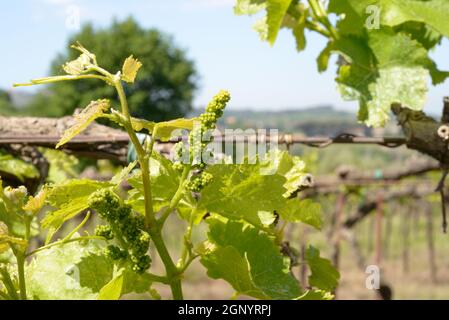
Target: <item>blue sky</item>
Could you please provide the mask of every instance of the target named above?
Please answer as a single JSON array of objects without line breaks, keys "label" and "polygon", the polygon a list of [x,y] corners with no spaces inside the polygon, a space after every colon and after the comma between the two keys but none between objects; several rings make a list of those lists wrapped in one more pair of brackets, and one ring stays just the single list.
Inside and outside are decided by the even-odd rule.
[{"label": "blue sky", "polygon": [[[296,51],[293,38],[288,31],[282,31],[274,47],[260,41],[258,35],[252,30],[253,18],[235,16],[232,9],[234,0],[131,0],[124,1],[89,0],[16,0],[3,3],[0,15],[0,36],[3,48],[0,61],[0,88],[10,88],[13,82],[23,81],[36,77],[47,75],[49,63],[56,54],[64,50],[68,36],[76,31],[66,26],[69,12],[74,8],[79,10],[81,23],[91,21],[97,26],[107,26],[113,17],[122,18],[132,15],[145,27],[156,27],[173,35],[176,43],[181,47],[187,49],[189,57],[195,61],[201,78],[200,86],[195,99],[195,106],[203,106],[213,94],[222,88],[230,90],[233,98],[229,107],[277,110],[326,104],[330,104],[348,110],[356,110],[356,104],[342,101],[337,91],[334,80],[335,68],[333,62],[329,71],[320,75],[316,69],[315,58],[326,43],[319,36],[309,35],[308,49],[299,55]],[[449,80],[446,83],[430,90],[428,103],[426,110],[439,113],[442,105],[441,100],[444,95],[449,95]],[[432,55],[441,67],[449,70],[449,45],[447,41]]]}]

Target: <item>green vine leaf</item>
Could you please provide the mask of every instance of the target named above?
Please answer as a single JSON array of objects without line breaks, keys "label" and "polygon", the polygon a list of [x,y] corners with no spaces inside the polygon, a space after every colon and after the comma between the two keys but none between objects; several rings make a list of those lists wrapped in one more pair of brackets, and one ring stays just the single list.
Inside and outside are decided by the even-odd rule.
[{"label": "green vine leaf", "polygon": [[91,194],[102,188],[112,187],[113,185],[109,182],[103,182],[86,179],[82,179],[78,180],[70,180],[64,183],[50,187],[47,194],[47,203],[57,209],[48,213],[41,222],[43,228],[48,229],[46,243],[50,242],[55,232],[68,220],[76,216],[88,208],[88,199]]},{"label": "green vine leaf", "polygon": [[245,164],[240,165],[215,165],[207,169],[207,172],[218,178],[214,180],[203,189],[201,198],[199,202],[199,207],[232,220],[238,220],[242,219],[256,226],[263,226],[258,212],[272,212],[284,206],[287,200],[281,196],[285,191],[283,185],[285,182],[285,178],[279,174],[269,175],[261,175],[261,169],[259,165]]},{"label": "green vine leaf", "polygon": [[20,159],[15,158],[11,155],[6,154],[4,155],[0,155],[0,171],[8,173],[15,176],[23,183],[26,179],[35,179],[39,177],[39,173],[35,166]]},{"label": "green vine leaf", "polygon": [[320,257],[320,251],[312,246],[309,246],[305,254],[305,258],[310,268],[312,273],[309,277],[309,284],[312,286],[325,291],[331,291],[337,287],[340,276],[339,273],[331,263],[329,260]]},{"label": "green vine leaf", "polygon": [[82,53],[78,58],[63,65],[63,68],[66,73],[72,75],[79,75],[88,71],[90,66],[92,65],[90,57],[86,54]]},{"label": "green vine leaf", "polygon": [[[284,27],[291,29],[296,40],[298,51],[303,50],[306,44],[305,29],[320,33],[329,41],[317,58],[318,72],[327,70],[331,55],[335,53],[339,54],[337,81],[342,97],[347,100],[357,100],[359,104],[359,120],[369,126],[382,127],[388,122],[391,111],[391,105],[397,103],[414,110],[422,110],[427,97],[429,75],[434,85],[443,83],[449,76],[449,72],[439,70],[434,62],[429,57],[429,51],[441,43],[442,36],[449,37],[449,24],[446,14],[449,10],[449,1],[442,0],[330,0],[326,10],[309,7],[304,3],[280,0],[259,0],[253,10],[265,8],[268,14],[257,22],[256,28],[262,39],[273,44],[279,28]],[[249,7],[255,3],[241,0],[238,14],[253,14]],[[330,17],[331,13],[337,14],[335,23]]]},{"label": "green vine leaf", "polygon": [[449,38],[449,22],[447,18],[447,12],[449,12],[449,2],[445,0],[428,0],[424,1],[420,0],[343,0],[342,2],[348,2],[360,16],[367,17],[366,8],[371,5],[377,6],[381,12],[380,16],[381,24],[389,26],[397,26],[409,21],[422,22],[432,27],[439,32]]},{"label": "green vine leaf", "polygon": [[65,72],[70,75],[79,75],[88,72],[92,67],[97,65],[95,55],[90,52],[86,49],[79,43],[75,44],[70,47],[82,53],[77,59],[76,59],[66,63],[62,66]]},{"label": "green vine leaf", "polygon": [[[445,72],[437,70],[434,62],[429,59],[427,51],[420,43],[412,39],[406,34],[394,32],[390,29],[383,28],[379,30],[370,32],[368,41],[369,50],[354,38],[347,38],[335,43],[335,48],[349,58],[352,63],[340,67],[338,81],[342,86],[342,95],[350,100],[358,98],[361,108],[358,118],[369,126],[379,127],[384,125],[389,118],[391,104],[399,103],[413,110],[421,110],[425,104],[428,88],[428,79],[431,74],[436,84],[447,76]],[[373,60],[370,56],[369,49],[375,58],[377,64],[372,64]]]},{"label": "green vine leaf", "polygon": [[283,20],[292,1],[293,0],[267,0],[267,4],[266,8],[267,14],[267,18],[266,22],[268,26],[267,40],[272,46],[276,40],[279,30],[281,27]]},{"label": "green vine leaf", "polygon": [[132,171],[136,166],[138,162],[137,160],[132,162],[131,162],[125,167],[116,174],[111,178],[110,183],[114,185],[119,185],[129,176]]},{"label": "green vine leaf", "polygon": [[[172,162],[154,150],[153,150],[151,159],[149,160],[150,166],[151,185],[153,198],[153,203],[155,212],[159,211],[164,206],[168,205],[175,193],[179,185],[180,177],[180,173],[173,168]],[[134,174],[128,179],[128,183],[134,188],[129,191],[129,196],[128,203],[132,206],[134,210],[143,214],[144,212],[144,196],[143,198],[144,191],[141,176],[141,170],[136,170]]]},{"label": "green vine leaf", "polygon": [[123,278],[124,278],[123,274],[120,274],[116,276],[109,282],[103,287],[102,287],[100,291],[97,299],[100,300],[118,300],[121,296],[122,289],[123,285]]},{"label": "green vine leaf", "polygon": [[23,206],[23,210],[28,211],[35,215],[40,211],[45,204],[47,194],[47,190],[44,186],[36,196],[29,196],[27,203]]},{"label": "green vine leaf", "polygon": [[296,300],[332,300],[334,297],[334,295],[333,295],[329,292],[321,290],[308,290],[301,296]]},{"label": "green vine leaf", "polygon": [[265,5],[265,0],[237,0],[235,5],[234,8],[234,13],[237,15],[251,15],[255,14],[265,8],[266,4]]},{"label": "green vine leaf", "polygon": [[131,118],[131,124],[134,131],[139,132],[145,129],[146,130],[150,133],[154,131],[153,130],[156,124],[155,122],[149,121],[148,120],[135,118],[133,118],[135,117]]},{"label": "green vine leaf", "polygon": [[[106,258],[101,259],[99,246],[91,241],[85,244],[75,242],[59,247],[54,247],[37,253],[26,268],[26,277],[29,295],[32,299],[49,300],[55,300],[64,299],[71,300],[75,299],[84,300],[92,300],[97,298],[98,294],[97,290],[98,286],[102,287],[112,278],[113,266],[106,263]],[[84,259],[88,259],[90,263],[80,263]],[[98,257],[95,259],[89,259],[90,257]],[[91,285],[94,280],[95,285]]]},{"label": "green vine leaf", "polygon": [[136,274],[128,267],[123,265],[115,266],[113,262],[103,255],[103,244],[94,240],[85,242],[75,242],[53,247],[35,254],[30,262],[26,267],[26,279],[29,296],[35,299],[46,300],[58,300],[62,299],[73,300],[116,299],[127,293],[144,293],[149,291],[152,283],[149,274],[145,273],[141,275]]},{"label": "green vine leaf", "polygon": [[110,101],[106,99],[102,99],[100,100],[92,101],[82,112],[74,116],[75,124],[64,132],[64,133],[60,140],[56,146],[58,148],[63,145],[70,141],[74,137],[86,129],[91,122],[98,118],[103,116],[106,111],[110,109]]},{"label": "green vine leaf", "polygon": [[154,129],[155,134],[156,132],[155,138],[159,139],[162,141],[169,141],[172,137],[173,131],[179,129],[183,129],[191,131],[196,123],[199,125],[199,120],[196,118],[187,119],[183,118],[178,118],[180,119],[176,119],[168,121],[156,123]]},{"label": "green vine leaf", "polygon": [[309,225],[321,231],[322,223],[323,223],[322,218],[321,208],[320,204],[308,199],[298,200],[300,199],[292,199],[287,202],[285,207],[277,211],[282,218],[287,221],[292,222],[301,222]]},{"label": "green vine leaf", "polygon": [[138,70],[142,67],[142,63],[136,59],[131,55],[131,56],[126,59],[123,65],[122,70],[121,79],[126,82],[130,83],[134,82],[137,75]]},{"label": "green vine leaf", "polygon": [[237,293],[261,299],[293,299],[301,296],[301,290],[297,281],[289,271],[289,263],[280,253],[279,249],[268,235],[245,223],[210,218],[206,220],[210,229],[208,236],[211,249],[201,257],[201,263],[207,268],[209,277],[216,279],[223,279],[230,283]]}]

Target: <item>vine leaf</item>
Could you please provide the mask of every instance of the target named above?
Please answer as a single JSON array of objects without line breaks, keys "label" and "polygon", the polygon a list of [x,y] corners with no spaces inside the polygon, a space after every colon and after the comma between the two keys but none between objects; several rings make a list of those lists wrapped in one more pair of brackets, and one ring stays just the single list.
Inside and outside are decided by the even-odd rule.
[{"label": "vine leaf", "polygon": [[[34,299],[47,300],[63,299],[66,300],[92,300],[97,298],[98,294],[97,288],[102,287],[112,278],[113,270],[112,264],[101,263],[101,257],[98,253],[100,248],[95,242],[89,242],[84,245],[77,242],[73,242],[60,247],[53,247],[35,254],[33,260],[26,266],[26,279],[28,295]],[[84,259],[89,259],[90,263],[80,263]]]},{"label": "vine leaf", "polygon": [[283,20],[292,1],[293,0],[267,0],[267,7],[266,5],[267,17],[266,22],[268,26],[267,40],[272,46],[276,40],[279,30],[281,27]]},{"label": "vine leaf", "polygon": [[321,208],[320,204],[308,199],[298,200],[300,199],[292,199],[287,202],[285,207],[277,211],[282,218],[287,221],[292,222],[301,222],[309,225],[319,230],[321,229],[322,225],[322,219]]},{"label": "vine leaf", "polygon": [[91,194],[99,189],[114,186],[109,182],[103,182],[86,179],[82,179],[78,180],[70,180],[58,185],[49,188],[46,199],[48,204],[57,209],[48,213],[41,222],[43,228],[48,229],[46,243],[50,242],[55,232],[68,220],[76,216],[88,208],[88,199]]},{"label": "vine leaf", "polygon": [[198,118],[184,119],[186,118],[181,118],[168,121],[156,123],[154,130],[155,130],[156,134],[155,138],[164,141],[169,141],[172,137],[173,131],[179,129],[183,129],[191,131],[195,124],[199,124]]},{"label": "vine leaf", "polygon": [[321,227],[321,214],[319,206],[310,202],[291,201],[287,199],[292,195],[296,195],[304,186],[303,178],[307,176],[304,163],[297,157],[292,157],[285,151],[278,151],[267,154],[264,160],[252,164],[230,165],[215,165],[208,168],[207,172],[221,179],[215,179],[204,188],[199,204],[199,208],[215,213],[232,220],[243,220],[255,226],[263,227],[271,217],[266,212],[272,213],[277,212],[285,219],[289,221],[301,221],[312,225],[317,228]]},{"label": "vine leaf", "polygon": [[28,199],[27,203],[23,206],[23,210],[28,211],[35,215],[41,210],[44,205],[46,200],[47,190],[44,186],[39,192],[36,196],[30,196]]},{"label": "vine leaf", "polygon": [[116,276],[109,282],[103,287],[102,287],[100,291],[97,299],[100,300],[118,300],[121,296],[122,289],[123,285],[123,280],[124,276],[120,272],[120,274]]},{"label": "vine leaf", "polygon": [[50,212],[42,219],[41,224],[43,228],[48,229],[46,240],[46,245],[50,242],[53,236],[65,222],[76,216],[88,208],[88,199],[91,194],[100,189],[118,187],[129,174],[137,163],[133,162],[119,172],[109,181],[98,181],[87,179],[72,179],[59,184],[53,185],[47,188],[45,202],[56,209]]},{"label": "vine leaf", "polygon": [[325,291],[331,291],[337,287],[340,274],[331,263],[329,260],[320,257],[320,251],[312,246],[309,246],[305,254],[305,258],[309,266],[312,273],[309,277],[309,284],[312,286]]},{"label": "vine leaf", "polygon": [[208,218],[209,230],[208,237],[211,249],[201,256],[201,263],[207,268],[210,278],[227,280],[238,293],[262,299],[293,299],[299,297],[302,293],[297,281],[289,271],[289,262],[281,254],[279,249],[268,235],[245,223],[233,221],[225,221],[215,218]]},{"label": "vine leaf", "polygon": [[26,179],[34,179],[39,177],[39,173],[35,166],[20,159],[15,158],[11,155],[6,154],[4,155],[0,155],[0,171],[9,173],[15,176],[23,183]]},{"label": "vine leaf", "polygon": [[237,0],[235,5],[234,8],[234,13],[237,15],[252,15],[257,13],[263,9],[265,8],[266,4],[265,5],[265,0]]},{"label": "vine leaf", "polygon": [[92,101],[89,105],[78,114],[74,116],[75,124],[71,127],[66,130],[60,140],[56,146],[58,148],[68,142],[74,137],[86,129],[91,122],[100,117],[104,115],[104,112],[110,108],[110,101],[106,99],[102,99],[100,100]]},{"label": "vine leaf", "polygon": [[287,12],[284,17],[281,26],[282,27],[288,28],[292,30],[292,33],[296,41],[296,48],[298,52],[304,50],[306,46],[306,39],[305,32],[306,28],[307,20],[309,16],[309,9],[302,3],[298,3],[295,5],[290,5]]},{"label": "vine leaf", "polygon": [[97,65],[96,59],[95,55],[90,52],[86,49],[79,43],[74,44],[70,47],[82,53],[77,59],[70,61],[66,63],[62,66],[64,70],[67,74],[74,75],[79,75],[89,71],[92,66]]},{"label": "vine leaf", "polygon": [[381,13],[380,16],[381,24],[389,26],[397,26],[409,21],[420,22],[427,24],[439,32],[449,38],[449,22],[447,18],[447,12],[449,12],[449,2],[445,0],[428,0],[424,1],[410,0],[344,0],[343,2],[347,1],[358,13],[361,17],[366,17],[366,8],[370,5],[374,5],[378,7]]},{"label": "vine leaf", "polygon": [[76,59],[72,61],[65,63],[63,66],[64,71],[68,74],[73,75],[79,75],[88,71],[88,67],[92,65],[90,57],[87,54],[83,53]]},{"label": "vine leaf", "polygon": [[263,226],[258,212],[272,212],[284,206],[287,200],[281,196],[285,191],[283,185],[286,179],[282,176],[277,174],[273,175],[260,175],[260,165],[248,164],[242,164],[240,165],[214,165],[206,170],[215,177],[220,177],[219,179],[215,179],[203,189],[202,196],[199,202],[199,207],[232,220],[238,220],[242,219],[256,226]]},{"label": "vine leaf", "polygon": [[139,132],[143,130],[147,130],[150,134],[154,132],[155,134],[154,138],[163,141],[168,141],[172,138],[174,138],[172,135],[174,130],[184,129],[191,131],[195,125],[195,123],[199,123],[198,118],[194,118],[188,119],[182,118],[161,122],[156,123],[148,120],[132,118],[131,121],[132,126],[135,131]]},{"label": "vine leaf", "polygon": [[[159,211],[164,206],[168,205],[175,193],[179,185],[180,178],[180,174],[177,170],[173,169],[172,162],[154,150],[153,150],[151,159],[149,160],[150,166],[151,185],[153,198],[153,203],[155,212]],[[144,192],[141,174],[142,174],[140,170],[136,170],[134,174],[128,179],[128,183],[134,188],[129,191],[128,203],[132,206],[134,210],[143,214],[144,212],[144,198],[143,196]]]},{"label": "vine leaf", "polygon": [[142,67],[142,63],[136,59],[131,55],[125,61],[122,68],[122,72],[121,79],[126,82],[130,83],[134,82],[137,75],[138,70]]},{"label": "vine leaf", "polygon": [[136,118],[132,117],[131,120],[131,124],[134,131],[139,132],[145,129],[149,132],[151,133],[153,130],[156,123],[154,122],[143,119]]},{"label": "vine leaf", "polygon": [[332,300],[334,297],[334,295],[333,295],[329,292],[321,290],[308,290],[301,296],[296,300]]},{"label": "vine leaf", "polygon": [[379,127],[384,125],[389,118],[392,103],[399,103],[413,110],[421,110],[425,104],[428,88],[428,79],[431,74],[435,84],[445,77],[446,73],[438,71],[433,61],[428,58],[427,50],[417,41],[411,39],[409,35],[402,33],[396,33],[388,27],[384,27],[379,30],[369,32],[368,46],[355,37],[344,37],[335,43],[334,49],[342,53],[351,63],[340,67],[339,74],[337,81],[340,85],[343,97],[349,100],[358,99],[360,104],[359,119],[369,126]]},{"label": "vine leaf", "polygon": [[138,162],[136,159],[135,161],[131,162],[125,167],[112,177],[110,181],[113,185],[120,185],[129,175],[136,166]]},{"label": "vine leaf", "polygon": [[[120,295],[133,292],[138,293],[145,293],[150,289],[151,283],[148,273],[138,275],[125,266],[114,266],[114,263],[102,254],[103,245],[96,241],[75,242],[53,247],[35,254],[30,262],[26,267],[26,273],[27,288],[31,298],[44,300],[71,299],[80,300],[94,300],[99,298],[101,291],[103,298],[119,298],[119,286],[122,281]],[[118,268],[121,272],[114,272]]]}]

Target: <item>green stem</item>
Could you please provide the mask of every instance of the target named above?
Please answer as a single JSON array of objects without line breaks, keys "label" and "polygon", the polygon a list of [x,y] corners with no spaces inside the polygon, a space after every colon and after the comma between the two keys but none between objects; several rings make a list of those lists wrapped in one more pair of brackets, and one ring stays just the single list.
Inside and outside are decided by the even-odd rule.
[{"label": "green stem", "polygon": [[121,110],[125,118],[125,122],[123,124],[136,150],[138,158],[140,163],[145,156],[145,152],[143,148],[138,139],[136,134],[132,128],[131,121],[131,117],[129,111],[128,105],[123,87],[119,79],[118,81],[115,82],[115,87],[117,91],[119,98],[121,106]]},{"label": "green stem", "polygon": [[25,254],[19,251],[16,255],[17,262],[18,268],[19,284],[20,296],[21,300],[27,300],[26,286],[25,277]]},{"label": "green stem", "polygon": [[170,283],[170,281],[165,276],[161,276],[150,273],[147,272],[145,275],[154,282],[157,282],[169,285]]},{"label": "green stem", "polygon": [[201,255],[196,254],[195,255],[191,255],[180,270],[180,272],[181,274],[185,272],[185,271],[195,259],[199,257]]},{"label": "green stem", "polygon": [[338,38],[338,33],[335,29],[333,25],[331,23],[328,17],[328,15],[325,9],[324,9],[320,0],[308,0],[310,6],[316,18],[326,29],[333,40],[337,40]]},{"label": "green stem", "polygon": [[[141,168],[142,174],[142,179],[144,191],[145,213],[147,225],[152,225],[155,221],[152,202],[152,197],[150,179],[150,175],[149,166],[148,162],[149,158],[146,154],[144,149],[138,139],[136,134],[132,128],[131,122],[131,118],[128,105],[123,87],[120,80],[115,82],[115,86],[118,93],[121,106],[122,112],[125,118],[125,123],[123,124],[136,150],[138,160]],[[154,139],[152,139],[152,143],[154,143]]]},{"label": "green stem", "polygon": [[174,301],[175,300],[182,300],[183,298],[182,288],[181,281],[179,277],[179,273],[177,268],[170,256],[170,255],[160,233],[160,229],[155,226],[149,230],[150,235],[164,265],[166,269],[167,275],[168,280],[170,281],[170,285]]},{"label": "green stem", "polygon": [[103,76],[90,74],[85,74],[87,75],[70,75],[58,76],[50,77],[35,79],[32,80],[28,83],[17,83],[13,84],[13,87],[31,86],[39,84],[45,84],[63,81],[72,81],[84,79],[96,79],[104,81],[109,83],[109,79]]},{"label": "green stem", "polygon": [[0,274],[2,277],[2,281],[7,291],[9,296],[14,300],[18,300],[19,298],[19,296],[17,294],[16,290],[12,281],[10,277],[8,272],[3,268],[0,268]]},{"label": "green stem", "polygon": [[62,241],[66,241],[72,238],[72,236],[76,233],[86,224],[90,217],[92,212],[88,211],[82,222],[67,235]]},{"label": "green stem", "polygon": [[313,21],[306,21],[306,26],[307,28],[320,34],[327,38],[331,38],[332,37],[330,33],[325,29],[321,27],[322,26]]},{"label": "green stem", "polygon": [[82,236],[80,237],[60,240],[47,245],[41,247],[37,249],[26,254],[26,258],[37,253],[55,246],[63,245],[69,243],[78,241],[93,240],[107,240],[103,237],[99,236]]},{"label": "green stem", "polygon": [[186,232],[184,236],[184,241],[183,250],[181,256],[180,270],[184,271],[189,263],[187,263],[188,259],[188,258],[192,256],[192,243],[191,239],[194,220],[197,209],[195,208],[190,212],[189,223]]},{"label": "green stem", "polygon": [[149,146],[148,147],[148,154],[147,154],[137,138],[136,134],[132,128],[130,115],[125,93],[120,80],[115,80],[114,83],[119,96],[123,115],[125,116],[125,121],[124,126],[136,150],[139,163],[141,168],[144,193],[145,213],[147,227],[148,231],[166,269],[167,277],[170,282],[171,291],[174,299],[178,300],[183,299],[182,288],[178,273],[178,270],[172,260],[161,235],[161,230],[155,218],[153,209],[149,163],[154,143],[154,132]]}]

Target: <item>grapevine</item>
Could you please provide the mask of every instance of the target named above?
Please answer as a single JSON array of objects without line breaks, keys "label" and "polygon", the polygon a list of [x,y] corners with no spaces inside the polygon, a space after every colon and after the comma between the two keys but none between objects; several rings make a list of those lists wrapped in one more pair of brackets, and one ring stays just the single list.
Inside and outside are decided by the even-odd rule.
[{"label": "grapevine", "polygon": [[[257,162],[232,165],[212,164],[204,158],[217,156],[209,149],[209,141],[203,141],[204,137],[217,128],[217,123],[230,99],[230,93],[223,90],[214,96],[198,118],[186,119],[182,118],[158,123],[134,117],[130,114],[123,84],[136,82],[141,64],[133,55],[125,60],[121,71],[111,73],[100,66],[95,55],[78,43],[72,47],[81,53],[78,59],[63,64],[65,75],[42,78],[15,86],[44,84],[62,81],[100,80],[115,88],[120,101],[120,108],[115,108],[108,99],[94,100],[76,116],[74,125],[65,131],[56,147],[62,147],[97,119],[104,118],[116,123],[126,131],[136,155],[136,161],[132,162],[109,181],[74,179],[44,186],[37,196],[29,196],[24,188],[3,190],[0,203],[6,211],[15,212],[19,208],[24,211],[21,220],[25,225],[25,233],[13,233],[15,221],[7,221],[0,235],[6,239],[6,250],[12,250],[16,258],[17,271],[12,276],[18,278],[18,288],[11,288],[9,277],[2,277],[3,286],[2,297],[14,299],[19,291],[21,298],[119,298],[128,292],[149,293],[155,297],[159,296],[151,286],[155,282],[170,286],[173,299],[183,299],[182,281],[185,271],[198,259],[212,279],[225,279],[238,294],[267,299],[328,299],[332,297],[330,291],[338,284],[339,274],[326,259],[320,257],[318,250],[310,246],[308,260],[314,278],[326,276],[327,281],[302,286],[289,270],[282,249],[283,229],[288,222],[301,222],[319,229],[322,223],[319,204],[284,195],[296,194],[305,188],[305,177],[309,176],[302,161],[281,150],[270,150],[269,157],[262,157]],[[48,278],[66,277],[58,273],[72,265],[75,258],[81,274],[108,274],[107,281],[95,291],[92,287],[79,291],[65,291],[65,287],[56,281],[53,288],[42,285]],[[175,215],[187,222],[179,261],[173,259],[174,253],[169,250],[163,231],[168,218]],[[180,142],[174,146],[174,160],[168,159],[155,149],[155,141],[168,141],[176,129],[189,130],[187,144]],[[32,227],[38,222],[37,214],[46,206],[50,208],[40,222],[42,228],[47,230],[45,244],[40,247],[28,249],[29,241],[33,236]],[[56,239],[68,222],[87,211],[81,222],[61,239]],[[197,243],[193,240],[193,233],[201,222],[208,227],[207,239]],[[165,274],[160,275],[153,272],[150,245],[164,266]],[[95,227],[94,235],[80,235],[93,214],[101,221]],[[268,175],[262,173],[270,163],[280,163],[282,168]],[[125,180],[132,188],[125,193],[120,187]],[[44,272],[45,266],[59,264],[54,270]],[[237,263],[242,269],[227,268],[228,263]],[[268,269],[264,262],[267,258],[274,262]],[[72,277],[64,282],[79,286]],[[141,132],[150,133],[148,138],[142,140]],[[85,262],[90,260],[97,261],[97,265]],[[227,238],[231,243],[222,243]]]}]

